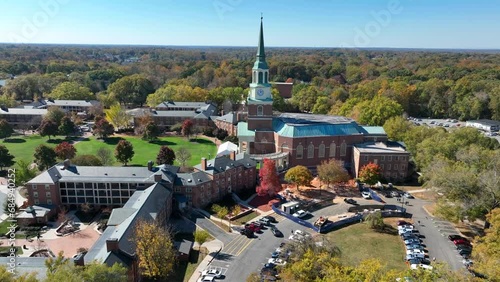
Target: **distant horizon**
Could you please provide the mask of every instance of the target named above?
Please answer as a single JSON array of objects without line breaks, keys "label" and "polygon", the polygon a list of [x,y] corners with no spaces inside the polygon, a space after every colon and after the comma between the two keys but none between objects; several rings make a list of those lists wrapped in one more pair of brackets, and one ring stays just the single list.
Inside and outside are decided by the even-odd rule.
[{"label": "distant horizon", "polygon": [[[171,45],[149,44],[129,44],[125,43],[113,44],[108,44],[76,43],[18,43],[0,42],[0,45],[18,45],[20,46],[27,45],[67,46],[83,46],[122,47],[164,47],[187,48],[250,48],[248,49],[257,48],[256,46],[232,45]],[[443,48],[421,47],[355,47],[324,47],[302,46],[270,46],[266,45],[265,48],[270,49],[286,48],[293,49],[348,49],[371,50],[411,50],[448,51],[496,51],[500,52],[500,48]]]},{"label": "distant horizon", "polygon": [[0,20],[4,32],[0,33],[0,42],[34,44],[134,45],[157,46],[233,46],[237,47],[256,46],[261,15],[264,19],[265,46],[309,48],[382,48],[492,50],[500,49],[500,38],[498,34],[500,7],[495,1],[481,0],[470,1],[466,0],[421,0],[417,1],[399,0],[385,0],[359,1],[339,0],[308,2],[301,0],[250,1],[236,0],[150,0],[144,3],[133,0],[24,0],[1,0],[0,9],[4,12]]}]

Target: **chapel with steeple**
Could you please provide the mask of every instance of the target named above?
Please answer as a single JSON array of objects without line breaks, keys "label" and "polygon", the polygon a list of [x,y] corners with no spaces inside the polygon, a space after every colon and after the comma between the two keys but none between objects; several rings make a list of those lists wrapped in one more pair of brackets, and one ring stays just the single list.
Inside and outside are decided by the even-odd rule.
[{"label": "chapel with steeple", "polygon": [[251,154],[266,154],[275,152],[273,124],[273,112],[272,108],[273,100],[271,92],[271,85],[269,82],[269,69],[266,60],[264,45],[263,22],[261,16],[260,30],[256,60],[252,69],[252,81],[249,86],[250,86],[249,94],[247,99],[248,113],[248,130],[255,131],[255,137],[253,141],[248,144],[248,152]]}]

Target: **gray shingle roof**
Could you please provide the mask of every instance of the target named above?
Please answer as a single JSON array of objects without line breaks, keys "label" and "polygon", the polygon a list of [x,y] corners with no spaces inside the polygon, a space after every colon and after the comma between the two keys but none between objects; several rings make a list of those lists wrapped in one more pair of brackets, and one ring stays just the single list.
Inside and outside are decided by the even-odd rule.
[{"label": "gray shingle roof", "polygon": [[[227,170],[235,167],[244,166],[245,168],[249,168],[256,165],[256,162],[250,158],[248,154],[243,153],[239,153],[241,154],[237,154],[234,161],[227,156],[223,156],[217,157],[213,159],[207,160],[207,167],[205,173],[213,175],[213,174],[217,174],[223,172]],[[193,167],[202,172],[201,164],[199,164]]]},{"label": "gray shingle roof", "polygon": [[[135,244],[133,239],[135,224],[140,218],[149,221],[156,219],[157,215],[165,206],[165,202],[171,193],[171,191],[161,184],[157,183],[142,191],[136,191],[123,207],[128,211],[135,210],[131,215],[123,220],[120,224],[108,226],[103,233],[90,249],[84,258],[86,264],[94,260],[100,261],[111,266],[115,262],[123,262],[127,257],[123,253],[107,252],[106,240],[112,238],[118,239],[119,249],[127,254],[135,254]],[[116,219],[124,217],[125,212],[119,216],[115,216]]]},{"label": "gray shingle roof", "polygon": [[24,108],[8,108],[7,111],[0,109],[0,115],[25,115],[42,116],[46,114],[47,114],[47,109]]},{"label": "gray shingle roof", "polygon": [[230,112],[230,113],[224,115],[220,117],[217,117],[216,120],[222,121],[236,125],[238,123],[237,120],[237,116],[234,112]]}]

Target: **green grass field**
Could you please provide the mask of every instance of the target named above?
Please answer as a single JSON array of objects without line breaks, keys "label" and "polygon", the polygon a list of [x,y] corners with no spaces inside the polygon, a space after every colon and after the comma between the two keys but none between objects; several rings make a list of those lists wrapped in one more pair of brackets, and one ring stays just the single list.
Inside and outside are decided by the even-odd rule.
[{"label": "green grass field", "polygon": [[349,226],[332,232],[326,235],[333,243],[341,249],[341,261],[348,265],[354,266],[358,265],[362,260],[370,258],[376,258],[386,265],[387,269],[401,270],[403,271],[409,269],[404,261],[405,251],[403,243],[398,235],[393,235],[385,233],[379,233],[369,228],[368,224],[362,223]]},{"label": "green grass field", "polygon": [[[106,141],[98,140],[94,137],[87,138],[74,145],[77,150],[77,155],[84,154],[88,154],[95,155],[98,149],[102,147],[107,147],[113,152],[116,145],[119,141],[125,139],[132,143],[135,153],[133,158],[129,165],[146,166],[149,160],[155,161],[161,145],[166,145],[175,151],[182,147],[187,148],[191,153],[191,158],[188,162],[189,167],[200,163],[201,157],[214,157],[217,150],[216,146],[209,140],[202,138],[192,139],[189,141],[182,137],[161,137],[157,141],[150,143],[141,139],[140,137],[125,136],[123,137],[109,137]],[[15,156],[15,160],[22,160],[33,161],[34,150],[38,145],[43,144],[53,147],[62,142],[68,140],[63,137],[59,137],[53,138],[49,141],[47,137],[42,137],[38,135],[32,136],[16,136],[2,142],[9,150],[11,154]],[[119,162],[114,165],[121,165]]]}]

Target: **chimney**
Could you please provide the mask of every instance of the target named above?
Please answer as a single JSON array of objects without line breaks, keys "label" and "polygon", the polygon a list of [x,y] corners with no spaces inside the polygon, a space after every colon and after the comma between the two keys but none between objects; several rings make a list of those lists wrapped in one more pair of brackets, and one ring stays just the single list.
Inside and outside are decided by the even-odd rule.
[{"label": "chimney", "polygon": [[153,169],[153,161],[149,160],[151,161],[148,161],[147,166],[149,171],[152,171]]},{"label": "chimney", "polygon": [[160,174],[155,174],[154,177],[154,181],[157,182],[161,182],[162,178],[162,175]]},{"label": "chimney", "polygon": [[231,151],[230,154],[230,159],[234,161],[236,160],[236,152],[235,151]]},{"label": "chimney", "polygon": [[107,252],[111,252],[119,250],[119,242],[117,238],[110,238],[106,240],[106,242]]},{"label": "chimney", "polygon": [[68,169],[70,166],[70,161],[69,159],[65,159],[63,162],[64,169]]},{"label": "chimney", "polygon": [[202,171],[205,171],[207,167],[207,162],[206,158],[201,158],[201,167]]}]

